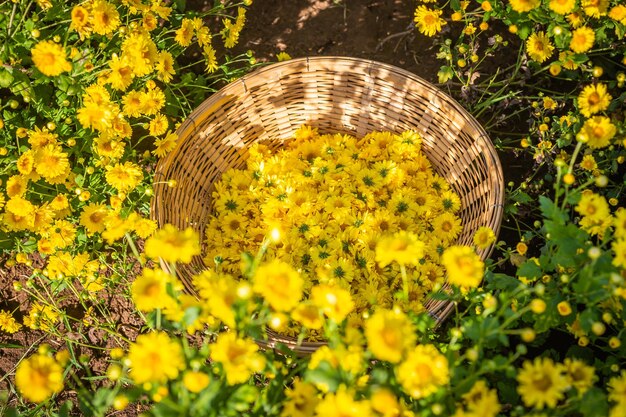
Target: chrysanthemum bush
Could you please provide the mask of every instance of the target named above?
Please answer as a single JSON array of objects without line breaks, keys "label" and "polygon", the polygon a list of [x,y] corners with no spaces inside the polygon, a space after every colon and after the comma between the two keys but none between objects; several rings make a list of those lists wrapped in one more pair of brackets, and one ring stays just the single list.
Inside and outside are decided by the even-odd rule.
[{"label": "chrysanthemum bush", "polygon": [[[205,13],[184,11],[184,2],[94,0],[78,2],[44,1],[0,3],[0,97],[0,244],[6,269],[21,264],[31,267],[27,281],[15,281],[15,292],[26,292],[27,305],[19,305],[13,300],[0,301],[0,332],[11,334],[28,329],[44,331],[67,346],[72,366],[79,366],[78,345],[98,349],[124,342],[105,300],[116,294],[124,294],[132,264],[126,254],[137,250],[131,238],[139,241],[153,234],[157,224],[148,218],[148,202],[152,192],[151,174],[156,158],[165,156],[177,143],[176,127],[180,120],[222,84],[238,77],[254,64],[253,55],[232,56],[228,49],[235,45],[245,22],[247,1],[216,2]],[[86,337],[87,329],[104,335],[96,345]],[[43,358],[38,364],[50,364],[50,373],[58,369]]]}]

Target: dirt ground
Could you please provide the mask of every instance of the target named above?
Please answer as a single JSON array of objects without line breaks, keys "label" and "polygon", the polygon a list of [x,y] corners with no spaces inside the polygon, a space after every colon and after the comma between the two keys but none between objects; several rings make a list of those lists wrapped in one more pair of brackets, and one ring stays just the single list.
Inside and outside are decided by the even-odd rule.
[{"label": "dirt ground", "polygon": [[[236,54],[252,49],[257,59],[264,62],[276,60],[276,54],[285,51],[293,57],[318,56],[347,56],[371,59],[401,67],[434,83],[439,66],[432,40],[419,34],[411,26],[415,5],[412,1],[398,0],[255,0],[247,14],[247,23],[239,42],[232,52]],[[14,373],[16,365],[22,357],[27,356],[44,341],[56,349],[62,347],[63,341],[51,338],[41,331],[23,331],[11,335],[0,331],[0,394],[9,388],[9,376]],[[12,311],[17,310],[16,315],[20,321],[29,309],[25,294],[14,291],[13,282],[25,285],[30,273],[29,269],[22,265],[11,268],[4,266],[6,255],[0,256],[0,309]],[[109,293],[106,302],[114,313],[120,318],[121,326],[135,329],[139,327],[126,310],[131,308],[128,301]],[[137,416],[137,408],[130,408],[110,415],[118,416]],[[103,372],[103,361],[96,356],[91,359],[90,365]],[[190,7],[202,7],[198,2],[188,1]]]},{"label": "dirt ground", "polygon": [[293,58],[311,56],[346,56],[370,59],[398,66],[414,73],[432,82],[436,81],[436,75],[440,64],[435,58],[436,51],[433,47],[433,40],[420,34],[412,26],[415,2],[398,0],[255,0],[247,14],[247,24],[235,52],[254,51],[257,58],[262,61],[276,61],[275,55],[280,52],[288,52]]}]

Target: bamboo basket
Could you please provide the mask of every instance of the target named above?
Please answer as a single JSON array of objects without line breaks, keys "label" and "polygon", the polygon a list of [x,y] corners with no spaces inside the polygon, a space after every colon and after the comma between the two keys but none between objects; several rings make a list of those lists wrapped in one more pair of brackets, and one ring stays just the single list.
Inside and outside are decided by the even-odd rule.
[{"label": "bamboo basket", "polygon": [[[151,202],[151,214],[161,227],[168,222],[180,228],[192,227],[200,233],[203,243],[206,224],[211,213],[213,184],[230,168],[244,166],[249,145],[261,140],[277,149],[303,123],[319,128],[320,133],[346,133],[360,137],[376,129],[398,133],[412,128],[423,136],[422,149],[430,161],[435,172],[444,177],[461,199],[462,207],[459,213],[463,227],[457,243],[471,245],[474,232],[481,226],[488,226],[498,234],[502,217],[504,188],[502,169],[496,152],[487,134],[474,118],[454,100],[429,83],[414,74],[390,65],[362,59],[339,57],[312,57],[291,60],[266,66],[228,85],[208,98],[178,128],[179,139],[176,148],[158,163],[155,172],[154,196]],[[272,347],[280,341],[301,353],[312,352],[324,343],[304,342],[298,345],[295,340],[269,331],[265,345]],[[177,266],[177,272],[188,291],[192,292],[191,277],[206,268],[198,255],[190,264]],[[429,299],[424,305],[439,325],[454,307],[451,303]],[[492,246],[477,252],[485,260],[493,250]],[[170,189],[165,183],[174,178],[178,185]]]}]

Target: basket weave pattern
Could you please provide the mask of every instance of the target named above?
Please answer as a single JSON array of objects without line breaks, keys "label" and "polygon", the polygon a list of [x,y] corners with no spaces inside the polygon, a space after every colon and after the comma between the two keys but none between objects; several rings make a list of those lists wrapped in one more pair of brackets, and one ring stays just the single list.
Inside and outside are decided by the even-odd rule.
[{"label": "basket weave pattern", "polygon": [[[158,163],[155,174],[155,186],[151,209],[152,216],[161,226],[168,222],[180,228],[191,226],[200,233],[203,242],[205,227],[211,213],[213,185],[227,169],[245,166],[248,146],[260,140],[277,149],[302,123],[317,127],[320,133],[346,133],[359,137],[376,130],[399,133],[412,128],[423,136],[422,150],[430,161],[435,172],[444,177],[461,199],[460,217],[464,226],[457,243],[471,245],[474,232],[481,226],[491,227],[497,235],[500,228],[504,190],[502,169],[494,147],[483,128],[454,100],[430,84],[411,73],[389,65],[367,60],[338,57],[317,57],[296,59],[264,67],[228,85],[202,103],[178,129],[179,143],[169,155]],[[189,265],[181,265],[177,272],[187,289],[191,290],[191,276],[205,268],[199,255]],[[429,300],[425,306],[439,322],[446,317],[452,306],[445,302]],[[492,251],[490,247],[477,252],[485,260]],[[163,183],[172,179],[177,181],[177,187],[169,188]]]}]

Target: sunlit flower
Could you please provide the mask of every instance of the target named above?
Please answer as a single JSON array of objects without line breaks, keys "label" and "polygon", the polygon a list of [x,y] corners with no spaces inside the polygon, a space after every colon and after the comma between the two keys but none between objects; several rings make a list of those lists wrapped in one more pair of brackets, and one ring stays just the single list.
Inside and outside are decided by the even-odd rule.
[{"label": "sunlit flower", "polygon": [[328,393],[317,405],[315,409],[316,413],[315,416],[336,417],[368,417],[372,415],[369,402],[365,400],[356,400],[352,392],[343,388],[334,393]]},{"label": "sunlit flower", "polygon": [[173,75],[175,75],[174,62],[172,55],[167,51],[160,51],[157,56],[157,59],[155,64],[155,68],[157,72],[157,78],[165,83],[169,83],[173,79]]},{"label": "sunlit flower", "polygon": [[541,63],[548,59],[552,55],[554,48],[549,38],[545,33],[540,31],[541,32],[534,33],[527,39],[526,44],[527,50],[530,57],[537,62]]},{"label": "sunlit flower", "polygon": [[484,271],[484,264],[471,247],[465,246],[451,246],[445,250],[440,261],[447,271],[447,278],[449,283],[465,288],[472,287],[477,287],[480,283],[483,277]]},{"label": "sunlit flower", "polygon": [[203,52],[206,62],[206,70],[208,74],[212,73],[220,67],[216,58],[216,52],[214,48],[209,44],[203,48]]},{"label": "sunlit flower", "polygon": [[415,11],[414,20],[420,32],[425,35],[431,37],[441,31],[442,27],[446,24],[445,20],[441,18],[442,10],[434,9],[429,9],[427,6],[419,5]]},{"label": "sunlit flower", "polygon": [[613,97],[607,92],[607,88],[605,84],[599,83],[597,84],[592,84],[585,86],[577,98],[577,102],[580,112],[586,117],[590,117],[594,114],[603,111],[607,109]]},{"label": "sunlit flower", "polygon": [[180,45],[184,47],[189,46],[193,37],[194,31],[194,25],[192,19],[183,18],[180,28],[176,30],[175,35],[175,41]]},{"label": "sunlit flower", "polygon": [[52,41],[40,41],[31,51],[33,62],[38,70],[45,75],[52,77],[71,70],[71,64],[67,61],[65,52],[62,46]]},{"label": "sunlit flower", "polygon": [[528,12],[532,10],[540,5],[540,0],[509,0],[510,5],[513,10],[519,13]]},{"label": "sunlit flower", "polygon": [[106,79],[108,83],[110,83],[113,88],[121,91],[125,91],[133,81],[133,71],[126,56],[119,57],[118,55],[114,55],[108,63],[110,70]]},{"label": "sunlit flower", "polygon": [[302,296],[303,281],[299,273],[288,264],[277,260],[272,260],[271,262],[262,265],[255,271],[253,289],[266,299],[272,308],[279,311],[290,311],[297,305]]},{"label": "sunlit flower", "polygon": [[569,46],[572,51],[576,53],[583,53],[587,51],[592,48],[595,40],[595,32],[593,29],[586,26],[583,26],[576,29],[572,32],[572,37]]},{"label": "sunlit flower", "polygon": [[156,149],[152,150],[153,154],[159,157],[164,157],[176,147],[178,136],[175,132],[167,132],[167,134],[163,137],[155,140]]},{"label": "sunlit flower", "polygon": [[129,377],[137,384],[142,384],[147,382],[164,383],[171,379],[176,378],[181,370],[185,368],[183,353],[181,347],[177,341],[172,339],[164,332],[153,332],[145,334],[139,335],[134,343],[130,344],[127,358],[130,364]]},{"label": "sunlit flower", "polygon": [[88,35],[91,29],[89,22],[89,11],[84,7],[80,5],[73,6],[71,13],[71,20],[70,29],[77,31],[81,39]]},{"label": "sunlit flower", "polygon": [[145,241],[145,252],[147,256],[155,259],[160,258],[167,262],[179,262],[187,263],[191,262],[192,257],[200,254],[199,236],[190,226],[184,230],[178,230],[174,225],[166,224]]},{"label": "sunlit flower", "polygon": [[99,204],[91,203],[83,208],[83,210],[80,216],[80,224],[84,226],[89,234],[100,232],[104,230],[105,226],[104,222],[108,214],[108,208],[103,204]]},{"label": "sunlit flower", "polygon": [[262,371],[265,367],[265,357],[258,353],[258,346],[253,340],[238,338],[234,332],[220,333],[215,342],[210,345],[211,351],[210,356],[213,361],[220,363],[223,367],[226,380],[229,385],[233,385],[246,382],[253,373]]},{"label": "sunlit flower", "polygon": [[490,227],[482,226],[478,228],[473,237],[473,242],[476,246],[476,247],[480,249],[484,249],[488,247],[496,241],[496,237],[493,231]]},{"label": "sunlit flower", "polygon": [[365,322],[365,333],[367,340],[368,346],[374,356],[379,359],[394,363],[400,362],[406,352],[414,346],[416,338],[414,329],[408,317],[400,311],[379,309]]},{"label": "sunlit flower", "polygon": [[156,269],[144,268],[141,275],[136,278],[131,285],[131,297],[137,309],[144,312],[149,312],[158,309],[162,309],[167,307],[174,301],[168,291],[168,287],[174,287],[180,290],[180,284],[177,284],[177,279],[172,276],[161,269]]},{"label": "sunlit flower", "polygon": [[586,139],[586,143],[590,148],[595,149],[603,148],[609,145],[611,140],[615,135],[617,131],[616,127],[607,116],[594,116],[585,121],[579,133],[581,135]]},{"label": "sunlit flower", "polygon": [[94,0],[91,4],[91,21],[93,32],[102,35],[108,34],[114,31],[120,25],[120,16],[114,5],[104,0]]},{"label": "sunlit flower", "polygon": [[168,121],[166,116],[162,114],[157,114],[149,123],[149,133],[154,136],[159,136],[166,132],[168,127]]},{"label": "sunlit flower", "polygon": [[609,0],[582,0],[581,5],[585,13],[586,14],[592,17],[597,18],[607,14],[609,4]]},{"label": "sunlit flower", "polygon": [[125,163],[120,163],[108,168],[105,176],[106,182],[118,191],[127,192],[133,190],[143,178],[143,174],[140,167],[132,162],[123,162]]},{"label": "sunlit flower", "polygon": [[609,12],[609,17],[614,20],[619,22],[624,25],[626,25],[626,6],[624,5],[615,5]]},{"label": "sunlit flower", "polygon": [[185,388],[191,392],[195,393],[199,393],[207,387],[211,381],[210,376],[203,372],[197,371],[186,371],[183,375],[182,381]]},{"label": "sunlit flower", "polygon": [[614,401],[623,406],[626,406],[626,370],[622,370],[619,376],[613,377],[610,379],[607,385],[609,394],[608,399]]},{"label": "sunlit flower", "polygon": [[15,333],[20,330],[21,326],[14,318],[11,313],[4,310],[0,310],[0,330],[11,334]]},{"label": "sunlit flower", "polygon": [[400,232],[393,235],[381,238],[376,246],[376,260],[381,267],[385,267],[393,262],[397,262],[402,265],[416,265],[424,255],[425,243],[419,240],[415,234],[408,232]]},{"label": "sunlit flower", "polygon": [[285,389],[285,399],[281,413],[281,417],[312,417],[316,407],[320,400],[318,397],[316,388],[311,383],[303,381],[299,378],[295,377],[292,386]]},{"label": "sunlit flower", "polygon": [[41,403],[62,390],[64,385],[63,368],[56,362],[54,358],[44,354],[35,354],[19,362],[15,375],[15,383],[22,396],[32,402]]},{"label": "sunlit flower", "polygon": [[563,15],[565,15],[569,13],[573,10],[575,6],[576,0],[550,0],[549,4],[549,8],[556,13]]},{"label": "sunlit flower", "polygon": [[335,286],[323,284],[312,286],[310,299],[314,305],[318,306],[327,317],[337,322],[341,322],[354,308],[354,303],[348,290]]},{"label": "sunlit flower", "polygon": [[449,374],[448,361],[433,345],[419,345],[409,352],[405,360],[398,366],[396,375],[405,392],[415,399],[419,399],[424,398],[434,393],[440,387],[448,384],[450,376]]}]

